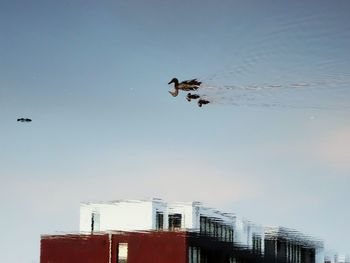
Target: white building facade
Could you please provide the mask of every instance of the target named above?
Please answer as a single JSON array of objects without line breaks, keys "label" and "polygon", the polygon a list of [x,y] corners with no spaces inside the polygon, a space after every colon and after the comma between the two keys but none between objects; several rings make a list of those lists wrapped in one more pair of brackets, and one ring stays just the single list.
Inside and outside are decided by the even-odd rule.
[{"label": "white building facade", "polygon": [[[223,212],[203,206],[201,202],[166,202],[160,199],[150,199],[148,200],[122,200],[106,202],[85,202],[80,204],[80,233],[118,231],[189,231],[216,238],[221,241],[233,242],[237,245],[250,249],[257,253],[262,253],[271,251],[271,242],[265,243],[272,236],[276,243],[279,239],[284,240],[285,251],[280,251],[287,257],[298,259],[300,243],[305,241],[310,242],[315,249],[315,262],[320,263],[334,263],[347,262],[348,258],[342,258],[338,260],[337,257],[325,255],[322,242],[314,242],[310,239],[296,232],[284,230],[281,228],[265,228],[259,225],[254,224],[247,220],[240,218],[233,214]],[[270,247],[265,248],[267,243]]]}]

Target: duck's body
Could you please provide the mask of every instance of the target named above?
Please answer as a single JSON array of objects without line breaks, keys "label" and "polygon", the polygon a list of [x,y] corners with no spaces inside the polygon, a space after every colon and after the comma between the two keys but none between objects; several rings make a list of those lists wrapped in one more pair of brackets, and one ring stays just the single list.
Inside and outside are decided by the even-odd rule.
[{"label": "duck's body", "polygon": [[28,118],[20,118],[16,120],[18,121],[16,122],[20,121],[18,122],[31,122],[32,120]]},{"label": "duck's body", "polygon": [[178,95],[179,91],[179,90],[188,91],[194,91],[198,89],[200,87],[201,83],[201,82],[196,79],[188,80],[180,82],[179,82],[177,78],[173,78],[168,84],[174,83],[174,87],[175,91],[173,92],[169,91],[170,94],[175,97]]},{"label": "duck's body", "polygon": [[199,101],[198,99],[198,106],[201,107],[202,107],[203,104],[207,104],[211,102],[209,101],[204,99],[200,99]]},{"label": "duck's body", "polygon": [[186,98],[189,102],[193,99],[198,99],[201,97],[197,94],[194,94],[188,93]]}]

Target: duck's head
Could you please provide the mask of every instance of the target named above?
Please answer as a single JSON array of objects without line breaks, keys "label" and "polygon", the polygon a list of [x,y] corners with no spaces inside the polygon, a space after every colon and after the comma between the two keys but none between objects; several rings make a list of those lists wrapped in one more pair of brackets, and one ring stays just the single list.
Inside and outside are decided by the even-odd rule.
[{"label": "duck's head", "polygon": [[173,78],[168,84],[175,83],[175,84],[179,83],[178,79],[177,78]]}]

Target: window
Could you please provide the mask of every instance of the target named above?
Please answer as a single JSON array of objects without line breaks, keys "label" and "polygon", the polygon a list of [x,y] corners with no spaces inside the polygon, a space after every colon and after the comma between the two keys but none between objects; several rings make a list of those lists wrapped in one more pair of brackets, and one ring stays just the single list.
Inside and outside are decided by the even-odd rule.
[{"label": "window", "polygon": [[261,252],[261,236],[257,235],[253,235],[252,239],[253,247],[253,251],[259,253]]},{"label": "window", "polygon": [[231,228],[229,228],[229,241],[232,242],[234,241],[234,230]]},{"label": "window", "polygon": [[117,263],[127,263],[128,253],[128,244],[126,243],[119,243],[118,245],[118,249],[117,253],[118,251]]},{"label": "window", "polygon": [[169,230],[177,230],[181,229],[181,227],[182,215],[180,214],[169,214]]},{"label": "window", "polygon": [[205,225],[205,231],[206,235],[210,235],[211,231],[210,224],[210,219],[208,218],[206,218]]},{"label": "window", "polygon": [[201,234],[205,234],[206,232],[206,219],[208,218],[201,216],[200,217],[200,232]]},{"label": "window", "polygon": [[94,213],[91,213],[91,232],[98,231],[100,231],[100,214],[96,212],[92,212]]},{"label": "window", "polygon": [[164,217],[163,213],[157,211],[156,214],[156,229],[159,230],[163,230],[163,227]]},{"label": "window", "polygon": [[225,225],[223,227],[224,234],[222,235],[224,235],[223,240],[227,242],[233,242],[233,230],[231,226]]},{"label": "window", "polygon": [[218,227],[218,236],[219,240],[221,240],[222,242],[223,238],[222,226],[219,222]]},{"label": "window", "polygon": [[200,257],[200,248],[198,247],[192,247],[191,245],[188,249],[188,262],[191,263],[199,263],[201,262]]},{"label": "window", "polygon": [[222,225],[222,240],[226,242],[227,240],[228,242],[227,231],[226,225]]},{"label": "window", "polygon": [[301,262],[301,248],[299,244],[297,247],[297,249],[296,262],[299,263]]},{"label": "window", "polygon": [[218,237],[218,223],[214,221],[213,223],[214,227],[214,234],[213,235],[214,237]]},{"label": "window", "polygon": [[209,224],[210,230],[209,235],[213,237],[214,237],[215,233],[215,228],[214,223],[211,219],[209,222]]}]

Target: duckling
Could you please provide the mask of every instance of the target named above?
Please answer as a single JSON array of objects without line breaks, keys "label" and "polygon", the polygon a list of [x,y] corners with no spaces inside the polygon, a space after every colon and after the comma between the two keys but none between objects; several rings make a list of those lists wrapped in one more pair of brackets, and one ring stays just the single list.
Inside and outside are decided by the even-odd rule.
[{"label": "duckling", "polygon": [[188,80],[180,82],[179,82],[177,78],[173,78],[168,84],[174,83],[174,87],[175,91],[173,92],[169,91],[170,94],[174,97],[178,96],[179,90],[190,91],[194,91],[198,89],[202,82],[201,82],[196,79]]},{"label": "duckling", "polygon": [[211,102],[209,101],[204,99],[200,99],[198,102],[198,106],[201,107],[202,107],[203,104],[207,104]]},{"label": "duckling", "polygon": [[194,94],[188,93],[186,98],[189,102],[193,99],[198,99],[201,97],[197,94]]}]

